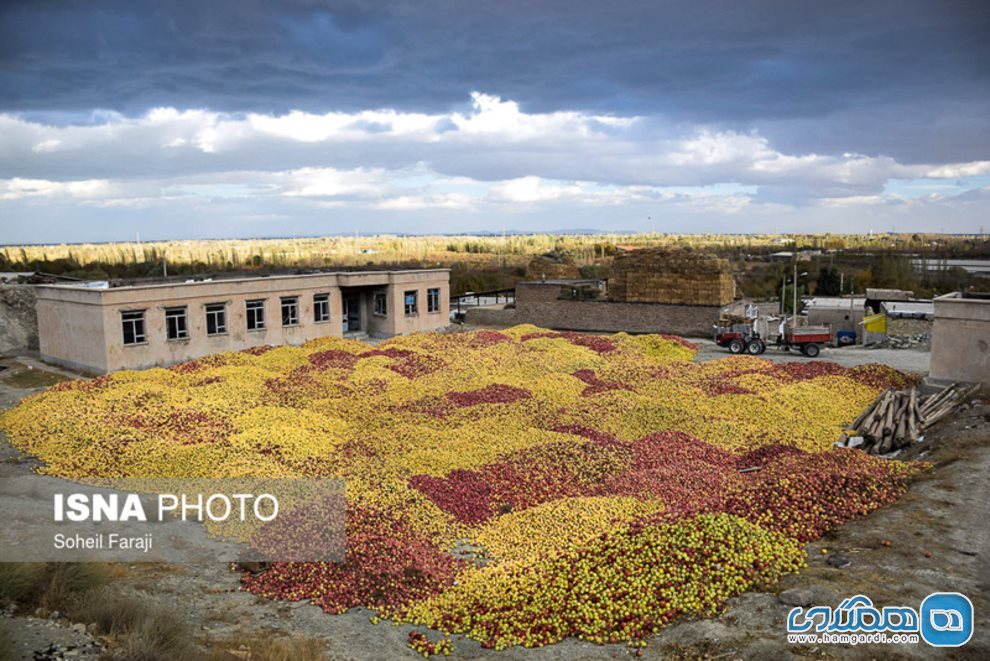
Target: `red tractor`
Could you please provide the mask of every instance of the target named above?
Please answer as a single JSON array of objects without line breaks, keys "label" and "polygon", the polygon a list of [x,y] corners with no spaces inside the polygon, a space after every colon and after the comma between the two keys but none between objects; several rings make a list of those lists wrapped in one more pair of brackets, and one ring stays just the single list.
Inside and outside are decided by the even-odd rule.
[{"label": "red tractor", "polygon": [[720,321],[715,327],[714,340],[718,346],[728,348],[731,354],[748,353],[752,355],[758,355],[764,353],[766,349],[766,343],[754,329],[752,323],[736,323]]}]

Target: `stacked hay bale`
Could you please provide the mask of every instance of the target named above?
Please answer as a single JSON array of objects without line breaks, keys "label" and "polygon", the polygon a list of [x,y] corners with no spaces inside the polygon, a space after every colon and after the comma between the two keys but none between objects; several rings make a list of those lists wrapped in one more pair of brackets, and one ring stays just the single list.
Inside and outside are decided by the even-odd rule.
[{"label": "stacked hay bale", "polygon": [[735,291],[728,261],[711,254],[684,250],[644,249],[618,254],[610,270],[608,286],[610,300],[618,302],[653,303],[689,305],[722,306],[733,301]]},{"label": "stacked hay bale", "polygon": [[580,272],[571,255],[565,251],[552,251],[532,258],[527,268],[526,278],[531,280],[554,279],[575,279],[581,277]]}]

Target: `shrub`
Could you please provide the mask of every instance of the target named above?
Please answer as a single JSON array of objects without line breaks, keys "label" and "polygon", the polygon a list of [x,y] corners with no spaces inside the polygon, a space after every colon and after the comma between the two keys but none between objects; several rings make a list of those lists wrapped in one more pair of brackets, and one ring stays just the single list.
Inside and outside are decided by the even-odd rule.
[{"label": "shrub", "polygon": [[25,608],[43,607],[52,610],[66,611],[76,596],[103,585],[107,579],[105,567],[97,564],[83,563],[0,563],[0,599],[15,603]]},{"label": "shrub", "polygon": [[105,588],[98,590],[92,590],[80,596],[70,609],[70,616],[79,621],[96,623],[100,634],[113,636],[114,645],[129,661],[164,661],[172,659],[185,659],[198,657],[198,651],[192,640],[192,635],[187,625],[179,616],[160,606],[147,603],[136,598],[121,595]]}]

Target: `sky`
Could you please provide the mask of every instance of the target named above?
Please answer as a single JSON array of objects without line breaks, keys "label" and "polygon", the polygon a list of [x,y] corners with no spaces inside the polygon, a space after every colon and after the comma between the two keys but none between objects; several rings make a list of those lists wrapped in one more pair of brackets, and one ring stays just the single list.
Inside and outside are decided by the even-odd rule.
[{"label": "sky", "polygon": [[990,232],[990,4],[983,0],[665,0],[529,0],[283,1],[7,0],[0,4],[0,244],[370,233],[437,233],[571,230],[685,232]]}]

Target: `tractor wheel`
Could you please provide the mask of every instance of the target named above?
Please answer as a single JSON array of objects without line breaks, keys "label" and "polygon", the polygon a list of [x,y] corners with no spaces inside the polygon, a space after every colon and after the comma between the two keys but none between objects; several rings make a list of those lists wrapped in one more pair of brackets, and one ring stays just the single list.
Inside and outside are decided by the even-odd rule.
[{"label": "tractor wheel", "polygon": [[767,348],[767,344],[761,340],[760,343],[760,350],[759,352],[761,355],[765,353]]},{"label": "tractor wheel", "polygon": [[810,343],[803,347],[803,351],[804,355],[810,358],[814,358],[818,356],[820,352],[820,349],[818,345],[814,343]]},{"label": "tractor wheel", "polygon": [[730,353],[735,354],[741,354],[745,349],[745,345],[741,339],[736,338],[731,340],[728,345]]},{"label": "tractor wheel", "polygon": [[758,355],[762,352],[760,348],[764,346],[761,341],[757,339],[753,339],[748,342],[746,346],[746,352],[751,355]]}]

